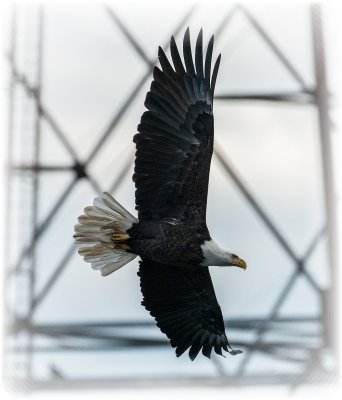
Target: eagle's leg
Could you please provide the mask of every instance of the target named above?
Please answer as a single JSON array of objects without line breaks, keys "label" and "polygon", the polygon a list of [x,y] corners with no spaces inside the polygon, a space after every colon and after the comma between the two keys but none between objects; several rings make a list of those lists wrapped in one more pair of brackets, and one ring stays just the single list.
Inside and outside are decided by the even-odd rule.
[{"label": "eagle's leg", "polygon": [[130,235],[126,233],[120,232],[116,232],[112,234],[113,241],[118,243],[123,242],[129,239],[130,239]]},{"label": "eagle's leg", "polygon": [[122,232],[116,232],[112,234],[112,238],[114,243],[114,247],[117,249],[126,250],[130,250],[130,246],[125,242],[130,239],[130,235],[126,233]]}]

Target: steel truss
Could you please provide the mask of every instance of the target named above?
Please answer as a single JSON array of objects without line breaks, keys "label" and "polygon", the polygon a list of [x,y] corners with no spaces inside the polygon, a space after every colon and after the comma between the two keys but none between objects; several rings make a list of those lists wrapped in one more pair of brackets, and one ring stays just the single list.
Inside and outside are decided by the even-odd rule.
[{"label": "steel truss", "polygon": [[[88,170],[89,165],[101,152],[109,137],[115,135],[118,124],[130,108],[135,97],[151,75],[151,69],[158,59],[150,60],[143,48],[111,7],[106,6],[104,10],[146,66],[145,71],[121,105],[115,112],[85,161],[80,160],[68,137],[59,124],[53,114],[42,101],[42,39],[44,28],[44,10],[39,8],[37,25],[38,35],[36,54],[36,75],[34,84],[18,68],[15,61],[16,17],[14,9],[12,28],[12,45],[8,58],[11,74],[9,109],[9,177],[25,175],[31,182],[31,231],[29,240],[15,262],[7,266],[5,273],[5,286],[10,285],[19,280],[25,280],[29,308],[22,314],[10,308],[8,300],[5,305],[7,314],[6,334],[4,342],[4,370],[8,384],[20,389],[34,389],[80,387],[99,387],[135,385],[170,385],[175,383],[174,377],[141,381],[133,379],[67,379],[61,370],[52,367],[52,378],[46,381],[36,380],[31,366],[36,353],[65,351],[72,352],[115,351],[120,348],[133,348],[167,346],[167,340],[149,339],[134,334],[134,328],[154,325],[153,321],[148,323],[137,321],[124,322],[112,321],[41,325],[34,322],[34,313],[57,282],[75,251],[74,245],[70,244],[39,293],[35,294],[36,257],[35,250],[37,244],[46,233],[49,226],[54,223],[56,216],[79,182],[87,180],[97,194],[104,190]],[[326,223],[319,231],[313,233],[311,243],[302,254],[298,256],[262,205],[257,200],[219,145],[215,146],[215,156],[227,178],[233,181],[241,195],[257,215],[286,255],[293,266],[293,272],[285,283],[266,319],[257,319],[250,318],[227,321],[231,330],[243,330],[255,333],[255,340],[251,342],[242,341],[235,346],[245,347],[247,354],[235,375],[228,375],[217,358],[213,360],[218,375],[213,378],[177,378],[176,384],[242,385],[251,384],[280,383],[293,386],[309,382],[313,383],[331,381],[337,372],[337,365],[332,372],[324,366],[321,359],[322,353],[330,350],[337,364],[337,350],[336,327],[333,323],[336,317],[336,246],[333,173],[332,166],[326,81],[320,7],[313,4],[311,14],[314,47],[315,87],[308,87],[303,78],[255,17],[241,4],[230,9],[215,32],[215,38],[219,37],[235,15],[241,13],[299,85],[300,89],[296,92],[252,93],[247,94],[231,93],[215,97],[218,102],[229,102],[240,100],[314,104],[318,110],[321,141],[322,169],[324,178]],[[17,87],[22,88],[35,105],[34,153],[31,163],[17,165],[13,163],[11,138],[13,133],[14,105]],[[320,318],[296,317],[284,319],[277,314],[300,276],[305,278],[322,305]],[[58,171],[71,171],[74,177],[56,200],[44,220],[38,223],[37,218],[39,175],[42,171],[52,173]],[[48,124],[73,161],[73,165],[46,166],[40,163],[39,147],[42,121]],[[268,354],[277,359],[294,361],[303,367],[301,373],[285,374],[270,376],[255,376],[248,373],[246,369],[257,352]],[[332,284],[328,291],[324,291],[306,268],[307,263],[314,250],[323,238],[328,238]],[[133,161],[133,153],[129,155],[107,190],[113,194],[127,177],[129,168]],[[23,371],[18,374],[9,368],[11,354],[22,354]],[[282,341],[272,341],[265,339],[266,334],[274,331],[288,333]],[[191,8],[172,33],[183,31],[195,8]],[[35,345],[33,339],[38,336],[53,339],[53,345]],[[8,184],[8,208],[12,207],[11,196],[11,178]],[[18,346],[15,339],[24,334],[27,339]],[[302,349],[305,342],[306,351],[299,357],[295,349]],[[127,335],[120,334],[116,329],[125,327]],[[61,339],[69,339],[71,344],[64,344]],[[314,330],[302,329],[307,326],[315,326]],[[9,220],[7,238],[11,237]],[[327,308],[331,318],[325,318]],[[168,40],[163,47],[168,48]],[[80,338],[89,340],[79,342]]]}]

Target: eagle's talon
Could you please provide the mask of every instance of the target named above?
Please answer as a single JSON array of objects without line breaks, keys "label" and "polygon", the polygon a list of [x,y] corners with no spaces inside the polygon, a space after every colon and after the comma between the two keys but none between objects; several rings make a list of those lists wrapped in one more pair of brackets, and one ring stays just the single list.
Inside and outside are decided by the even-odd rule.
[{"label": "eagle's talon", "polygon": [[113,233],[112,236],[114,243],[117,243],[124,242],[130,238],[130,235],[126,233],[120,232],[118,233]]}]

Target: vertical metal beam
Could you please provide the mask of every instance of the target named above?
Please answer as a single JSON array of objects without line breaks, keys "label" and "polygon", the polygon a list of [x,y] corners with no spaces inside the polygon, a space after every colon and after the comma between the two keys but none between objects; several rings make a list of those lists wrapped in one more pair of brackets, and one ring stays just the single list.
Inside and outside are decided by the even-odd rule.
[{"label": "vertical metal beam", "polygon": [[[40,156],[41,123],[41,109],[40,105],[42,78],[42,62],[43,40],[43,7],[41,4],[37,10],[38,14],[38,24],[37,28],[38,32],[37,55],[36,88],[37,97],[35,103],[36,109],[34,144],[33,164],[38,165]],[[33,245],[30,250],[30,262],[29,285],[29,307],[27,319],[28,332],[29,336],[27,375],[28,379],[32,380],[32,369],[34,337],[34,328],[33,317],[34,301],[36,274],[36,261],[37,257],[36,252],[36,241],[33,239]],[[32,211],[31,222],[33,229],[32,236],[34,239],[37,235],[38,225],[39,188],[39,171],[32,171]]]},{"label": "vertical metal beam", "polygon": [[[14,128],[14,116],[15,78],[14,74],[15,68],[16,38],[16,6],[14,3],[12,7],[10,42],[10,58],[10,75],[9,90],[8,113],[7,157],[6,162],[6,183],[5,222],[5,226],[6,230],[4,248],[4,262],[5,270],[2,274],[3,277],[2,286],[3,284],[4,294],[7,287],[10,249],[10,240],[12,231],[10,222],[11,220],[12,201],[11,190],[11,178],[10,173],[12,165],[12,152]],[[8,355],[6,351],[7,339],[6,329],[3,329],[2,336],[2,365],[3,377],[6,381],[6,371],[8,371]],[[4,326],[8,325],[10,317],[8,307],[8,300],[9,296],[7,292],[4,296],[2,311]]]},{"label": "vertical metal beam", "polygon": [[330,311],[326,328],[326,345],[332,349],[334,353],[337,363],[339,347],[338,340],[339,334],[338,330],[339,324],[337,307],[339,303],[338,294],[338,279],[337,242],[336,235],[337,231],[336,222],[336,204],[332,148],[330,132],[330,125],[328,105],[329,95],[328,95],[323,34],[321,8],[321,4],[313,4],[311,7],[311,14],[313,37],[314,63],[316,87],[316,99],[320,132],[321,151],[324,187],[324,196],[327,227],[331,282],[331,287],[329,291],[329,307]]}]

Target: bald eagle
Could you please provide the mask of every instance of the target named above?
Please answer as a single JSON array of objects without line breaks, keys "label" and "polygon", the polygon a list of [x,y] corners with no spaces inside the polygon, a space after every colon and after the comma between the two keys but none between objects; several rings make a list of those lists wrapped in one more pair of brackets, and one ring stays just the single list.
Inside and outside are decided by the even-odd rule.
[{"label": "bald eagle", "polygon": [[220,61],[220,54],[211,73],[214,36],[210,38],[204,61],[203,52],[203,35],[201,30],[196,40],[195,57],[193,62],[189,29],[185,33],[183,43],[183,63],[173,36],[170,43],[173,67],[160,46],[158,52],[161,69],[155,66],[153,70],[153,80],[145,101],[146,111],[142,116],[133,140],[136,145],[136,155],[133,179],[136,188],[135,199],[138,218],[134,217],[107,192],[94,200],[93,206],[86,207],[75,228],[75,241],[79,248],[79,254],[105,277],[139,256],[141,260],[138,273],[143,299],[142,304],[155,319],[158,327],[168,338],[178,357],[189,349],[189,359],[194,360],[201,349],[203,355],[210,358],[212,350],[221,355],[223,349],[233,355],[241,352],[230,347],[226,336],[222,313],[216,298],[208,266],[235,266],[246,269],[245,261],[228,251],[224,250],[211,238],[206,223],[206,213],[209,173],[214,140],[213,97]]}]

